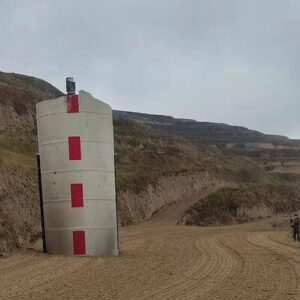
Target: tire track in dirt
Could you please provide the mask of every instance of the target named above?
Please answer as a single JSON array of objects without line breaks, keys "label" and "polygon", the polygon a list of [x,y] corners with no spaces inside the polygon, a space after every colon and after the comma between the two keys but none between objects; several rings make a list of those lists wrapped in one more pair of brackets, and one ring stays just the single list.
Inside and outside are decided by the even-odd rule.
[{"label": "tire track in dirt", "polygon": [[[123,260],[121,256],[121,265],[116,266],[111,263],[117,260],[120,262],[120,259],[108,259],[107,264],[99,265],[96,269],[94,263],[81,269],[81,273],[72,277],[72,280],[68,278],[57,282],[53,281],[52,284],[56,286],[58,291],[54,294],[59,298],[63,298],[63,295],[72,295],[74,288],[70,286],[71,281],[76,281],[82,278],[82,274],[86,273],[83,284],[86,286],[86,290],[93,290],[95,295],[99,292],[95,288],[100,277],[103,290],[112,290],[111,287],[116,280],[116,274],[118,278],[118,283],[113,290],[113,295],[103,293],[98,295],[105,299],[109,299],[115,297],[119,299],[134,299],[136,291],[136,287],[140,281],[144,281],[149,280],[149,284],[145,288],[152,288],[159,283],[150,281],[157,275],[161,282],[166,276],[165,267],[174,265],[178,260],[184,269],[186,267],[184,261],[183,264],[181,258],[185,259],[184,250],[191,254],[190,249],[185,249],[181,246],[179,247],[180,253],[174,253],[177,255],[170,255],[162,249],[169,244],[165,237],[165,231],[161,233],[161,229],[154,231],[147,235],[143,240],[142,246],[128,252],[127,249],[123,255],[130,259]],[[141,260],[136,263],[136,258],[141,259],[143,267],[141,269]],[[155,243],[151,242],[152,235],[155,239]],[[89,297],[82,291],[85,297]],[[51,290],[50,285],[46,288]],[[107,276],[102,276],[104,272]],[[187,262],[191,262],[188,258]],[[168,279],[171,277],[167,275]],[[122,276],[124,274],[127,276]]]},{"label": "tire track in dirt", "polygon": [[0,299],[5,299],[12,295],[18,295],[20,290],[23,294],[18,297],[24,297],[27,292],[33,292],[34,287],[39,288],[43,288],[47,281],[49,281],[55,278],[59,278],[63,274],[67,274],[79,268],[86,263],[87,259],[68,258],[59,256],[33,255],[34,261],[30,260],[30,263],[27,263],[27,265],[10,272],[0,279]]},{"label": "tire track in dirt", "polygon": [[297,278],[293,264],[290,262],[289,257],[283,254],[279,251],[281,246],[273,248],[268,237],[269,233],[264,231],[262,236],[262,233],[248,234],[247,240],[252,244],[260,248],[261,249],[269,252],[271,257],[273,256],[275,258],[275,262],[273,262],[271,266],[278,266],[282,267],[276,271],[278,272],[273,271],[275,275],[276,273],[277,281],[280,281],[280,285],[277,289],[277,294],[272,298],[278,299],[279,294],[281,298],[288,299],[289,296],[296,294],[297,286]]},{"label": "tire track in dirt", "polygon": [[29,264],[30,264],[35,261],[35,256],[15,254],[12,259],[9,257],[1,258],[1,264],[0,273],[0,277],[6,276],[6,274],[15,269],[19,269],[24,267]]},{"label": "tire track in dirt", "polygon": [[114,258],[77,258],[39,254],[30,251],[20,252],[0,261],[0,299],[115,299],[256,299],[299,299],[300,251],[289,240],[286,232],[270,230],[261,225],[252,224],[227,227],[203,228],[166,225],[153,222],[147,223],[122,229],[120,235],[122,254]]},{"label": "tire track in dirt", "polygon": [[288,297],[296,296],[298,300],[300,296],[300,251],[299,247],[295,247],[292,243],[289,244],[285,242],[280,241],[273,237],[274,235],[278,237],[280,235],[282,239],[282,232],[261,232],[253,236],[253,235],[249,237],[249,241],[262,248],[268,250],[272,252],[283,260],[287,261],[290,266],[290,268],[293,272],[294,278],[289,280],[288,285],[291,286],[292,281],[294,286],[286,291]]},{"label": "tire track in dirt", "polygon": [[[197,252],[198,259],[193,259],[190,264],[190,266],[184,274],[182,274],[182,277],[163,288],[145,296],[143,299],[175,299],[181,297],[182,291],[191,286],[196,279],[198,271],[202,270],[203,277],[209,270],[207,261],[214,261],[214,256],[210,255],[206,248],[207,247],[200,247],[200,250],[198,245],[195,245]],[[207,242],[202,241],[201,244],[206,246]]]}]

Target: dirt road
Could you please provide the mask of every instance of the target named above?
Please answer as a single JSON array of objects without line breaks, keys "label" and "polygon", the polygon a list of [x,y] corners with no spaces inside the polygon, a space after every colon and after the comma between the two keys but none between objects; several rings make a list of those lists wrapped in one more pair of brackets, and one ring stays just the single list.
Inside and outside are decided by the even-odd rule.
[{"label": "dirt road", "polygon": [[182,199],[182,200],[175,203],[155,214],[152,218],[152,220],[157,222],[171,224],[175,225],[181,218],[184,212],[194,204],[200,200],[198,199],[203,199],[209,195],[224,187],[229,186],[233,186],[233,184],[229,185],[228,183],[221,183],[221,182],[211,186],[210,186],[205,189],[199,193],[191,197],[186,199]]},{"label": "dirt road", "polygon": [[202,228],[165,225],[155,222],[123,228],[120,235],[122,253],[120,257],[110,258],[68,258],[61,256],[50,256],[31,250],[20,251],[6,258],[0,258],[0,299],[300,299],[300,245],[292,242],[286,230],[272,228],[271,224],[274,220],[269,219],[256,223],[219,228]]}]

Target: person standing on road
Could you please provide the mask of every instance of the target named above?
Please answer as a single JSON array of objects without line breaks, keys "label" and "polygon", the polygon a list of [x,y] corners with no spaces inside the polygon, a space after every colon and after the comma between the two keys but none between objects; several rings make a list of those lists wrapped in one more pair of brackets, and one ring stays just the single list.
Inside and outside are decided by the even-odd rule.
[{"label": "person standing on road", "polygon": [[294,218],[292,217],[291,216],[290,220],[291,234],[293,238],[294,235]]},{"label": "person standing on road", "polygon": [[299,234],[300,220],[297,213],[296,215],[295,213],[295,216],[293,222],[293,233],[294,241],[300,241]]}]

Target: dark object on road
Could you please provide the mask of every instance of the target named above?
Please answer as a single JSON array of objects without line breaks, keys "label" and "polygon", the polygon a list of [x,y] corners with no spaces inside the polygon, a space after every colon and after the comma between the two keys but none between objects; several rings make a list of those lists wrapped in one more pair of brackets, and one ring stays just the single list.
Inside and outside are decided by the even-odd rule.
[{"label": "dark object on road", "polygon": [[300,241],[299,234],[300,218],[299,220],[298,214],[295,214],[295,216],[293,222],[293,232],[294,240],[296,241]]}]

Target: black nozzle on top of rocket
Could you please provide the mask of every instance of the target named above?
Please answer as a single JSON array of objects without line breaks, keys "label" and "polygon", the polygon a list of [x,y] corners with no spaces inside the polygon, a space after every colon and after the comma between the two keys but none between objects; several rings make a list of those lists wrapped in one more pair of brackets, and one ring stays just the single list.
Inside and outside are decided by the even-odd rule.
[{"label": "black nozzle on top of rocket", "polygon": [[74,95],[76,91],[76,84],[73,77],[67,77],[66,80],[66,87],[67,95]]}]

